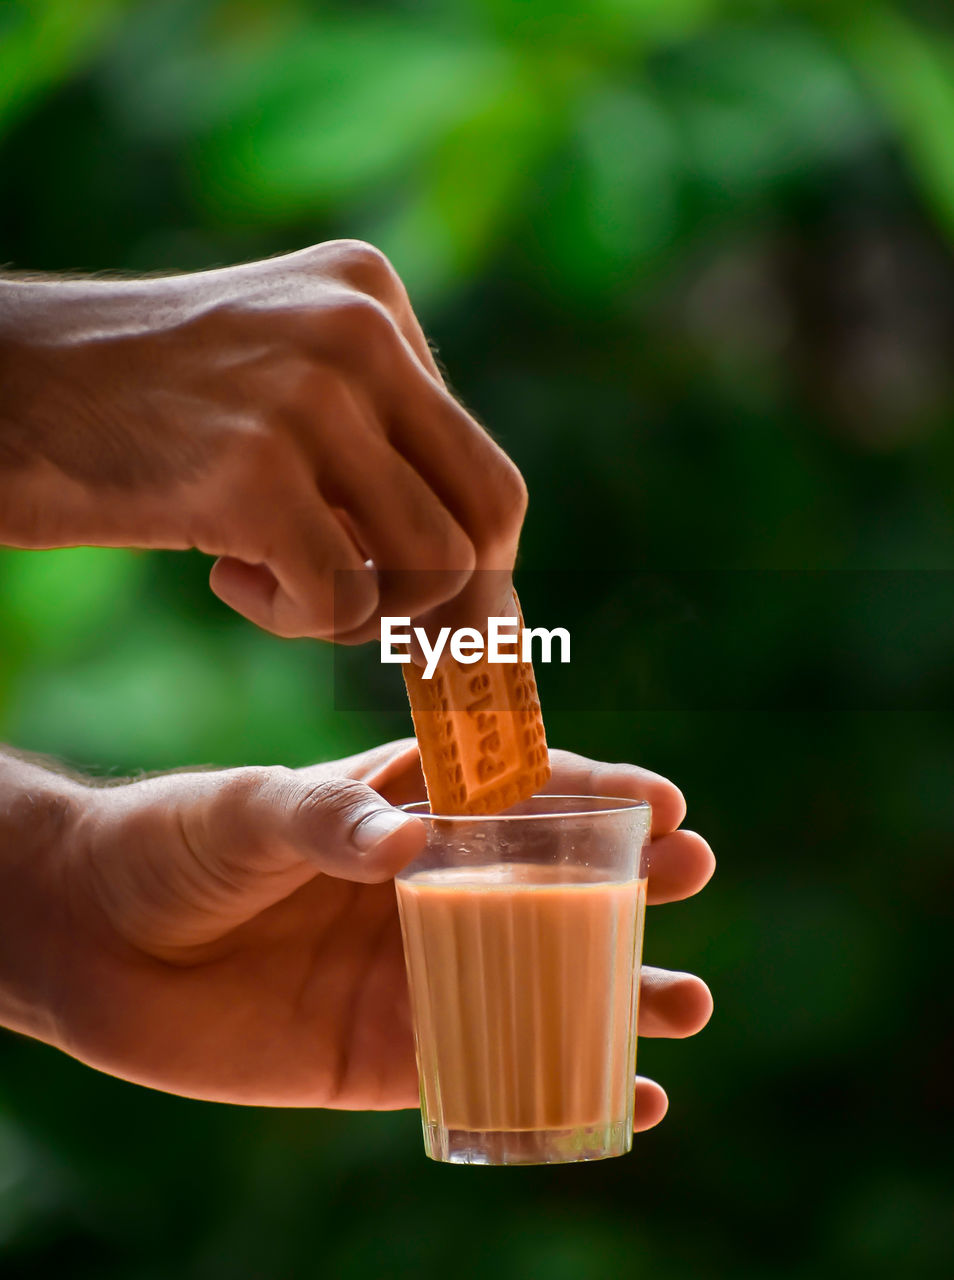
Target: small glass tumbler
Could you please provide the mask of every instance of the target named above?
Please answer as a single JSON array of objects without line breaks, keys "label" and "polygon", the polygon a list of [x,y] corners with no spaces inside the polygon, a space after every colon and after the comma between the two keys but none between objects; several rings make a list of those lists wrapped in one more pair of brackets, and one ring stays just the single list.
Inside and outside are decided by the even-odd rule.
[{"label": "small glass tumbler", "polygon": [[632,1146],[637,1012],[646,892],[645,844],[650,830],[650,807],[646,802],[591,796],[536,796],[498,816],[432,816],[425,803],[405,807],[425,821],[428,837],[423,853],[396,878],[415,1035],[425,1148],[432,1160],[463,1164],[545,1164],[592,1160],[625,1154]]}]

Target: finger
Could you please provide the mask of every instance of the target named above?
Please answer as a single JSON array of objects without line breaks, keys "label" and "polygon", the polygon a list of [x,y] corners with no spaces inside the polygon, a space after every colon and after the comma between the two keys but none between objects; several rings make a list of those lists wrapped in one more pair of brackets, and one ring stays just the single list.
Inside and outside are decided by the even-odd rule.
[{"label": "finger", "polygon": [[646,863],[648,871],[648,903],[657,904],[683,900],[699,892],[710,880],[715,870],[716,860],[708,843],[697,833],[682,829],[656,838],[650,842],[646,852]]},{"label": "finger", "polygon": [[100,840],[97,858],[104,902],[112,903],[124,933],[157,955],[221,940],[237,927],[294,893],[320,873],[362,883],[386,882],[421,850],[426,833],[421,819],[391,807],[376,791],[356,780],[338,777],[310,781],[285,768],[249,768],[218,772],[168,775],[91,793],[93,821],[116,838]]},{"label": "finger", "polygon": [[392,804],[397,806],[424,801],[427,797],[417,740],[412,738],[405,741],[403,749],[380,767],[367,775],[364,779],[365,783],[384,796]]},{"label": "finger", "polygon": [[474,545],[476,568],[512,571],[527,503],[527,489],[519,470],[483,427],[454,399],[439,377],[423,367],[389,309],[368,297],[357,293],[345,311],[341,306],[335,312],[335,330],[344,369],[356,350],[361,353],[359,386],[374,387],[372,412],[383,425],[393,448],[436,496]]},{"label": "finger", "polygon": [[[469,537],[443,502],[387,438],[387,425],[363,391],[342,378],[322,376],[304,402],[318,404],[330,430],[317,431],[313,413],[295,410],[296,436],[308,450],[321,498],[347,533],[356,550],[360,575],[368,558],[374,567],[379,595],[375,609],[349,627],[343,625],[344,611],[337,609],[334,638],[337,643],[360,644],[379,636],[379,615],[417,617],[438,604],[456,596],[472,573],[477,556]],[[350,574],[337,575],[338,591],[349,584]]]},{"label": "finger", "polygon": [[[328,397],[342,401],[341,422],[352,421],[371,413],[408,469],[470,541],[471,553],[437,537],[427,538],[428,556],[385,567],[425,569],[434,552],[449,555],[451,563],[439,567],[512,570],[527,502],[527,489],[515,465],[412,352],[390,309],[371,290],[347,292],[334,314],[335,354],[340,370],[350,375],[336,386],[323,379],[323,413],[335,421],[340,416]],[[486,618],[499,610],[483,584],[476,584],[463,599],[464,608],[444,624],[486,626]],[[336,431],[324,453],[319,484],[333,506],[338,504],[327,479],[342,481],[333,468],[337,456],[356,447],[351,440],[356,433]],[[369,450],[361,448],[355,465],[348,465],[349,474],[360,478],[363,492],[375,495],[371,508],[363,513],[369,527],[395,504],[392,497],[380,502],[380,492],[369,485]],[[382,255],[344,247],[345,268],[351,275],[379,270]],[[384,549],[373,560],[392,553],[402,545],[384,520]],[[354,386],[368,389],[374,404],[366,410],[355,402]],[[444,599],[458,598],[463,582]],[[411,512],[424,510],[419,499],[410,506]],[[347,637],[351,643],[368,637],[364,633]],[[346,504],[351,512],[356,500],[354,493]],[[417,616],[426,605],[408,612]],[[323,444],[316,438],[313,445],[320,451]],[[359,527],[362,546],[368,541]]]},{"label": "finger", "polygon": [[425,372],[441,386],[446,385],[434,351],[421,326],[405,293],[405,301],[391,308],[399,329]]},{"label": "finger", "polygon": [[413,309],[405,287],[397,273],[392,271],[390,278],[382,281],[377,290],[367,290],[383,303],[392,316],[398,330],[422,370],[440,386],[445,386],[445,381],[434,352]]},{"label": "finger", "polygon": [[451,599],[432,610],[419,620],[431,640],[445,626],[454,631],[463,627],[473,627],[486,636],[490,617],[513,618],[517,616],[511,571],[507,570],[477,568],[459,592]]},{"label": "finger", "polygon": [[639,1036],[670,1038],[684,1038],[697,1033],[709,1022],[713,1009],[713,1000],[708,987],[701,979],[691,974],[643,966],[640,977],[639,1018],[638,1031]]},{"label": "finger", "polygon": [[466,533],[430,486],[390,442],[378,408],[356,387],[341,379],[323,378],[314,395],[321,398],[323,416],[335,426],[332,432],[316,433],[312,416],[298,421],[298,436],[305,441],[314,460],[318,487],[331,507],[342,510],[360,548],[372,557],[378,570],[411,569],[425,571],[466,570],[469,576],[476,556]]},{"label": "finger", "polygon": [[[359,240],[343,239],[319,245],[323,270],[327,271],[330,266],[336,278],[345,281],[355,289],[375,299],[387,308],[415,357],[430,376],[440,383],[441,375],[430,347],[411,305],[404,283],[385,255],[375,247]],[[306,255],[314,254],[314,250],[307,250]]]},{"label": "finger", "polygon": [[274,631],[275,625],[275,597],[281,586],[272,571],[265,564],[250,564],[235,557],[228,556],[217,559],[210,570],[210,587],[214,594],[232,609],[264,629]]},{"label": "finger", "polygon": [[160,868],[158,874],[170,883],[175,875],[189,890],[177,893],[177,931],[193,943],[215,938],[280,901],[320,873],[360,883],[386,882],[421,850],[426,833],[420,819],[392,807],[379,794],[360,781],[341,777],[308,778],[285,768],[248,768],[207,775],[175,776],[137,784],[176,812],[183,843],[184,865]]},{"label": "finger", "polygon": [[261,549],[250,543],[246,552],[238,540],[231,553],[217,559],[210,572],[210,587],[222,601],[262,628],[284,637],[307,636],[324,638],[356,628],[376,610],[380,593],[375,573],[365,565],[354,542],[317,492],[289,503],[288,498],[275,502],[275,509],[281,513],[270,536],[254,525]]},{"label": "finger", "polygon": [[686,807],[683,795],[675,785],[660,775],[634,765],[595,762],[574,753],[555,749],[550,752],[552,776],[544,791],[553,794],[565,793],[613,797],[648,801],[652,808],[652,832],[654,836],[674,831],[685,817]]},{"label": "finger", "polygon": [[636,1133],[645,1131],[657,1125],[667,1113],[669,1104],[665,1091],[655,1082],[644,1077],[637,1076],[635,1082],[635,1100],[633,1129]]},{"label": "finger", "polygon": [[245,818],[255,844],[266,856],[295,858],[306,861],[326,874],[361,883],[376,883],[392,878],[423,846],[425,831],[421,820],[390,805],[366,783],[343,776],[310,780],[291,770],[263,770],[266,776],[250,800]]},{"label": "finger", "polygon": [[333,502],[343,508],[359,542],[372,560],[377,574],[380,596],[374,618],[354,630],[337,632],[335,639],[346,644],[362,643],[379,635],[379,615],[402,616],[415,620],[441,603],[456,597],[473,573],[477,555],[469,537],[433,491],[391,445],[374,432],[365,430],[333,460],[321,482],[323,493],[333,492]]},{"label": "finger", "polygon": [[[517,468],[483,428],[442,388],[418,368],[401,381],[406,384],[399,406],[391,406],[391,443],[434,491],[467,534],[476,551],[476,569],[512,571],[527,503],[527,489]],[[485,626],[489,611],[479,599],[465,625]],[[479,595],[482,588],[479,582],[474,589]]]}]

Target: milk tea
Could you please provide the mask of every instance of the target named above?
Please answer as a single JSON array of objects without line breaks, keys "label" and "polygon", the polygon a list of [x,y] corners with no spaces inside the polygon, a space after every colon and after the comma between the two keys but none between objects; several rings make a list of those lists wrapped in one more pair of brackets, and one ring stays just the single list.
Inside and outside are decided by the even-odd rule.
[{"label": "milk tea", "polygon": [[607,882],[586,867],[510,863],[423,871],[396,882],[415,1023],[424,1123],[465,1132],[572,1131],[627,1124],[631,1134],[639,967],[646,880]]}]

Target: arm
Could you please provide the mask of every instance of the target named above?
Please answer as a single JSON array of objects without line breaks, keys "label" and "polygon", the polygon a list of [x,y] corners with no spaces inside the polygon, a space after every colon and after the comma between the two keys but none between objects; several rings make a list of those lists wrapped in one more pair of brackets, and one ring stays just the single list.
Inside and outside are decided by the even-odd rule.
[{"label": "arm", "polygon": [[[22,547],[89,545],[199,549],[215,557],[211,586],[224,601],[270,631],[357,641],[373,636],[380,613],[416,616],[453,599],[476,618],[498,611],[506,599],[527,497],[516,467],[447,391],[398,276],[381,253],[358,241],[336,241],[275,259],[212,271],[138,280],[0,279],[0,542]],[[475,568],[501,571],[472,579]]]},{"label": "arm", "polygon": [[[101,1070],[150,1086],[198,1098],[263,1105],[382,1109],[416,1106],[418,1097],[402,945],[392,877],[422,846],[422,823],[390,807],[424,795],[414,740],[389,744],[350,759],[296,771],[278,768],[175,774],[102,789],[61,778],[9,757],[0,757],[4,836],[0,849],[0,1017],[9,1026],[46,1041]],[[671,901],[694,894],[709,879],[714,863],[705,840],[676,828],[685,810],[678,790],[663,778],[632,766],[601,766],[559,750],[553,753],[553,789],[648,798],[655,807],[649,902]],[[712,1007],[705,984],[688,974],[643,969],[640,1034],[684,1037],[704,1026]],[[666,1096],[657,1084],[637,1081],[638,1128],[648,1128],[665,1114]]]},{"label": "arm", "polygon": [[0,753],[0,1024],[55,1044],[58,1034],[55,993],[58,975],[69,961],[66,952],[69,934],[65,921],[61,858],[73,842],[75,824],[81,805],[82,789],[76,782],[15,754]]}]

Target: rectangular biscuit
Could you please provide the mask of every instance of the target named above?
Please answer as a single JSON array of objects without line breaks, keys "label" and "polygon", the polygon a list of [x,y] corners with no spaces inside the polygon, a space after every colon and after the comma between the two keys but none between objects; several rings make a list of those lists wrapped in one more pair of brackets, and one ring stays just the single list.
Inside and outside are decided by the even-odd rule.
[{"label": "rectangular biscuit", "polygon": [[[432,813],[443,814],[496,814],[538,791],[551,777],[545,733],[532,665],[517,658],[516,663],[490,663],[484,658],[470,666],[456,662],[445,650],[431,679],[425,681],[422,670],[410,661],[402,665]],[[523,622],[518,605],[518,626],[522,632]]]}]

